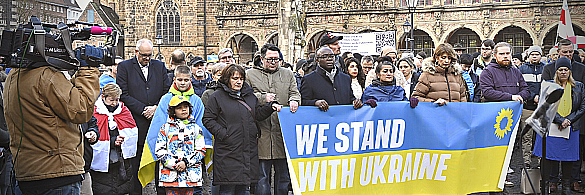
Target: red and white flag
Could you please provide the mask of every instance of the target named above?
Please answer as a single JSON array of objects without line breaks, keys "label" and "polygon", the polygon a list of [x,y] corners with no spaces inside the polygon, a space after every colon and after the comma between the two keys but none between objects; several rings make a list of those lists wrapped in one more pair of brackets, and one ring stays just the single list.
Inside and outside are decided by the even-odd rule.
[{"label": "red and white flag", "polygon": [[562,38],[568,39],[567,38],[575,36],[570,15],[570,12],[568,7],[567,0],[563,0],[563,5],[562,7],[560,19],[557,32],[558,33],[556,34]]},{"label": "red and white flag", "polygon": [[575,46],[576,44],[576,48],[585,48],[585,36],[571,36],[573,37],[568,37],[569,40],[574,43]]}]

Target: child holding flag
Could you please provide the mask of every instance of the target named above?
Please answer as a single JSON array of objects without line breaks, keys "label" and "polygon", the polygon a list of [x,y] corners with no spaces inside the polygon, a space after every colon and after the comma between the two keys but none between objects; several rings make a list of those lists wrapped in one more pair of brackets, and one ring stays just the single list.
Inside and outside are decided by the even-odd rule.
[{"label": "child holding flag", "polygon": [[202,178],[202,160],[205,155],[205,141],[203,136],[202,129],[190,115],[193,111],[192,106],[188,99],[182,96],[175,96],[171,98],[168,110],[169,117],[166,124],[161,127],[158,134],[155,153],[160,162],[159,186],[165,187],[166,194],[171,195],[186,194],[184,195],[201,194]]}]

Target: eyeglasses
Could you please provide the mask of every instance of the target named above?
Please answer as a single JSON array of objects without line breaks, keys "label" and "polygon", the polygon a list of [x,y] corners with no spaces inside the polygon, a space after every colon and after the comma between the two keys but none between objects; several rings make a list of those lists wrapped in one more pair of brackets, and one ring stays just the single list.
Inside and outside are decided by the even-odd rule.
[{"label": "eyeglasses", "polygon": [[223,60],[228,59],[233,59],[233,56],[225,56],[223,57],[219,58]]},{"label": "eyeglasses", "polygon": [[138,52],[140,55],[141,56],[144,58],[148,58],[147,57],[149,58],[153,56],[152,52],[151,54],[143,54],[139,52]]},{"label": "eyeglasses", "polygon": [[322,59],[335,59],[335,55],[333,54],[328,54],[330,55],[325,55],[317,57],[317,58]]},{"label": "eyeglasses", "polygon": [[269,63],[277,63],[281,61],[281,59],[279,58],[265,58],[265,60]]}]

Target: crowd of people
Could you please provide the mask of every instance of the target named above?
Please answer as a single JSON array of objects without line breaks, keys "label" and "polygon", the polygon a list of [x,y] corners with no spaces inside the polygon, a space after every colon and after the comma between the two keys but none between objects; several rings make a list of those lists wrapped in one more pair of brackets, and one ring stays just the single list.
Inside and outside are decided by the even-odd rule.
[{"label": "crowd of people", "polygon": [[[291,183],[278,113],[285,111],[296,112],[299,106],[314,106],[325,112],[333,105],[352,105],[356,109],[376,108],[378,102],[407,101],[414,110],[420,101],[446,106],[449,102],[485,102],[518,101],[524,104],[520,130],[526,126],[525,120],[538,108],[541,81],[555,82],[565,89],[553,122],[559,128],[570,132],[570,139],[551,137],[546,139],[546,155],[541,154],[542,140],[532,132],[521,134],[524,163],[529,167],[537,166],[534,155],[550,163],[550,191],[560,190],[566,194],[585,191],[580,185],[585,133],[582,129],[585,110],[585,69],[583,52],[573,50],[573,42],[563,39],[545,56],[540,46],[531,46],[522,53],[512,54],[513,48],[509,43],[483,40],[480,53],[466,54],[460,44],[439,43],[431,54],[399,52],[393,47],[383,47],[379,55],[373,56],[341,51],[340,41],[343,37],[328,33],[321,37],[319,49],[307,59],[297,59],[294,66],[285,62],[281,51],[276,45],[266,44],[255,55],[250,67],[236,64],[233,51],[227,47],[218,52],[219,62],[207,62],[201,57],[187,58],[182,50],[173,51],[169,64],[153,59],[153,43],[144,38],[136,43],[135,57],[126,60],[117,57],[116,65],[98,68],[83,65],[76,71],[61,71],[46,65],[29,69],[13,69],[7,76],[2,100],[6,122],[0,121],[0,135],[0,152],[8,151],[4,174],[14,166],[14,185],[0,185],[2,194],[50,194],[65,190],[71,194],[143,194],[138,172],[144,155],[154,155],[158,161],[154,171],[157,194],[256,194],[288,194]],[[562,168],[562,178],[559,177],[559,164]]]}]

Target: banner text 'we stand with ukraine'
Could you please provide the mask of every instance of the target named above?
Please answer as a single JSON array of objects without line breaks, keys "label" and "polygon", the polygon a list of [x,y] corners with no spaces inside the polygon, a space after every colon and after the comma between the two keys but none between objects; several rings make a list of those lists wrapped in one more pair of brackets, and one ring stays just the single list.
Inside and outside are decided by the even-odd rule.
[{"label": "banner text 'we stand with ukraine'", "polygon": [[445,106],[422,102],[415,108],[410,108],[408,102],[379,103],[375,109],[367,106],[354,110],[352,106],[332,106],[326,113],[315,107],[300,107],[296,113],[281,111],[279,116],[289,160],[289,167],[295,194],[331,193],[340,194],[464,194],[476,192],[501,191],[512,150],[515,136],[522,109],[521,104],[517,102],[485,103],[449,103]]}]

